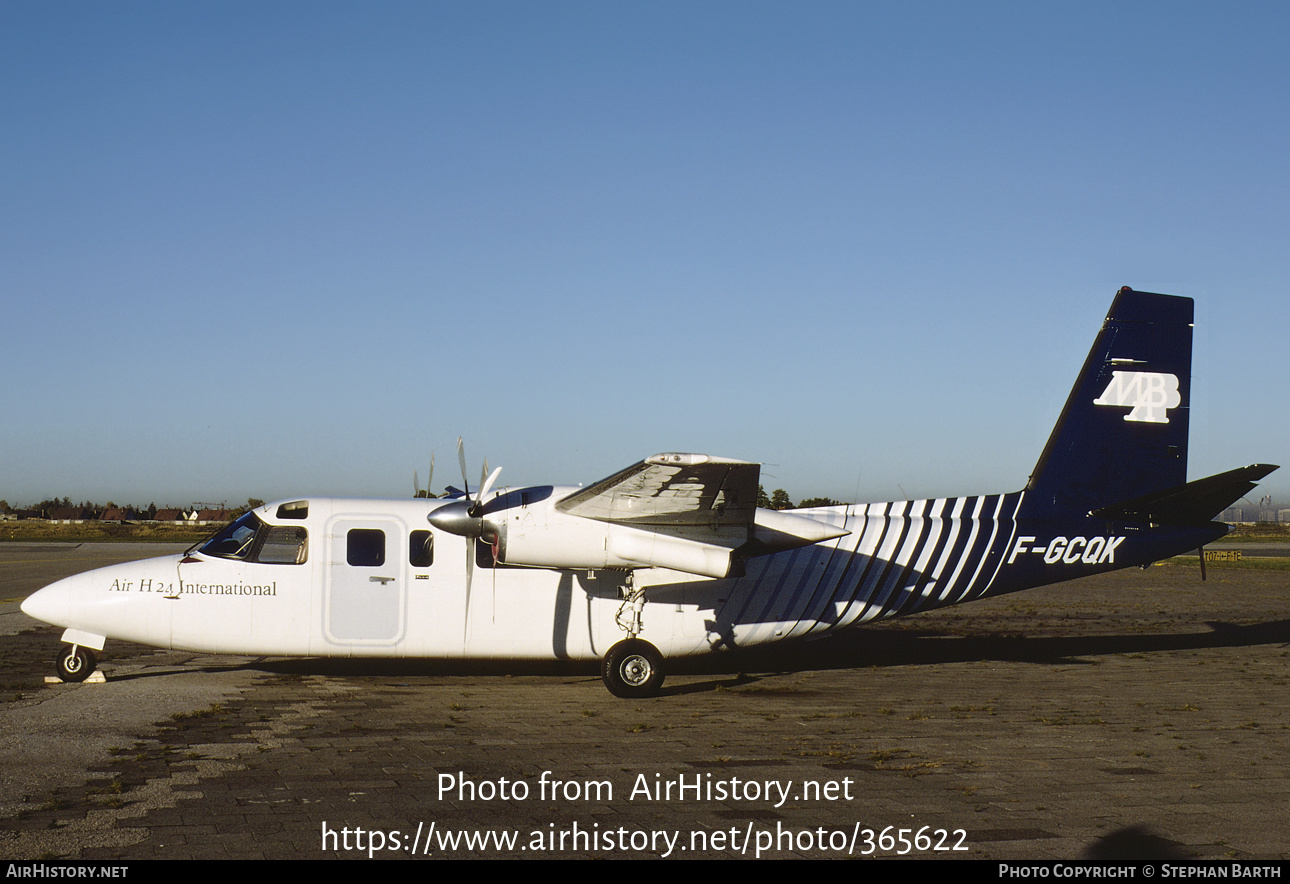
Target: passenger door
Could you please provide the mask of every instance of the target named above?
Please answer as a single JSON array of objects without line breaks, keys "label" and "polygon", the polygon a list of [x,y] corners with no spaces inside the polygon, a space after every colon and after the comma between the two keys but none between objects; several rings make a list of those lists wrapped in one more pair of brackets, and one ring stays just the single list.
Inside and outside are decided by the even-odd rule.
[{"label": "passenger door", "polygon": [[403,638],[406,622],[407,567],[407,529],[399,520],[380,517],[338,516],[331,520],[326,531],[327,558],[324,615],[324,631],[328,643],[346,645],[394,645]]}]

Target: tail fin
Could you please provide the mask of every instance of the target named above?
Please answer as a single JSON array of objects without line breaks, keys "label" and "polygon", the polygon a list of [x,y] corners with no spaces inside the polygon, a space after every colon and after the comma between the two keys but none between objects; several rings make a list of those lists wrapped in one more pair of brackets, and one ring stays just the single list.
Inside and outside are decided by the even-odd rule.
[{"label": "tail fin", "polygon": [[1188,298],[1141,292],[1124,287],[1119,291],[1026,488],[1025,506],[1029,515],[1087,514],[1094,510],[1186,484],[1188,425],[1190,397],[1193,302]]}]

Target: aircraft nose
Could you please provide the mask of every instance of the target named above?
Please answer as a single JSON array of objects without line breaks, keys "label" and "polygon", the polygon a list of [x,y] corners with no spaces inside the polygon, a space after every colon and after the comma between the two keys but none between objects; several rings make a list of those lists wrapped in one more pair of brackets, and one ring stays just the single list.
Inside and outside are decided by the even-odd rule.
[{"label": "aircraft nose", "polygon": [[68,614],[70,607],[71,588],[67,579],[57,582],[35,592],[22,602],[20,607],[23,613],[35,619],[58,626],[69,626]]}]

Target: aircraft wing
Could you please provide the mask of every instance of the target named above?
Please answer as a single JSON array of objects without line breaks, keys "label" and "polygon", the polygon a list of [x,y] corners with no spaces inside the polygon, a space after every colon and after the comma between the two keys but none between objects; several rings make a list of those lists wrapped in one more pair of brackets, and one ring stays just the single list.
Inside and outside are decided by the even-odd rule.
[{"label": "aircraft wing", "polygon": [[718,531],[735,528],[749,529],[755,521],[760,464],[700,454],[665,453],[655,455],[560,500],[554,507],[559,511],[572,516],[636,526],[682,527],[693,526]]},{"label": "aircraft wing", "polygon": [[586,488],[577,490],[551,504],[545,496],[526,504],[520,491],[518,510],[485,508],[480,516],[469,512],[465,502],[443,505],[430,515],[431,525],[471,538],[491,534],[496,561],[509,565],[564,569],[663,568],[715,578],[742,576],[745,559],[843,536],[850,532],[833,521],[757,508],[759,464],[701,454],[663,453],[648,458]]}]

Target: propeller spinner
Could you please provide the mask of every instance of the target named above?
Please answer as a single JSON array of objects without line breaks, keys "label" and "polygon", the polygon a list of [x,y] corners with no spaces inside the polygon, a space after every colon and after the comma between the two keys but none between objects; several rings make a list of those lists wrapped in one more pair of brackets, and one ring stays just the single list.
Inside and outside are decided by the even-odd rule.
[{"label": "propeller spinner", "polygon": [[493,533],[482,516],[483,505],[501,472],[500,466],[489,473],[487,461],[483,462],[478,493],[472,498],[466,476],[466,461],[462,439],[458,439],[458,455],[466,495],[464,499],[438,507],[426,517],[430,524],[443,531],[465,537],[479,537],[487,532]]}]

